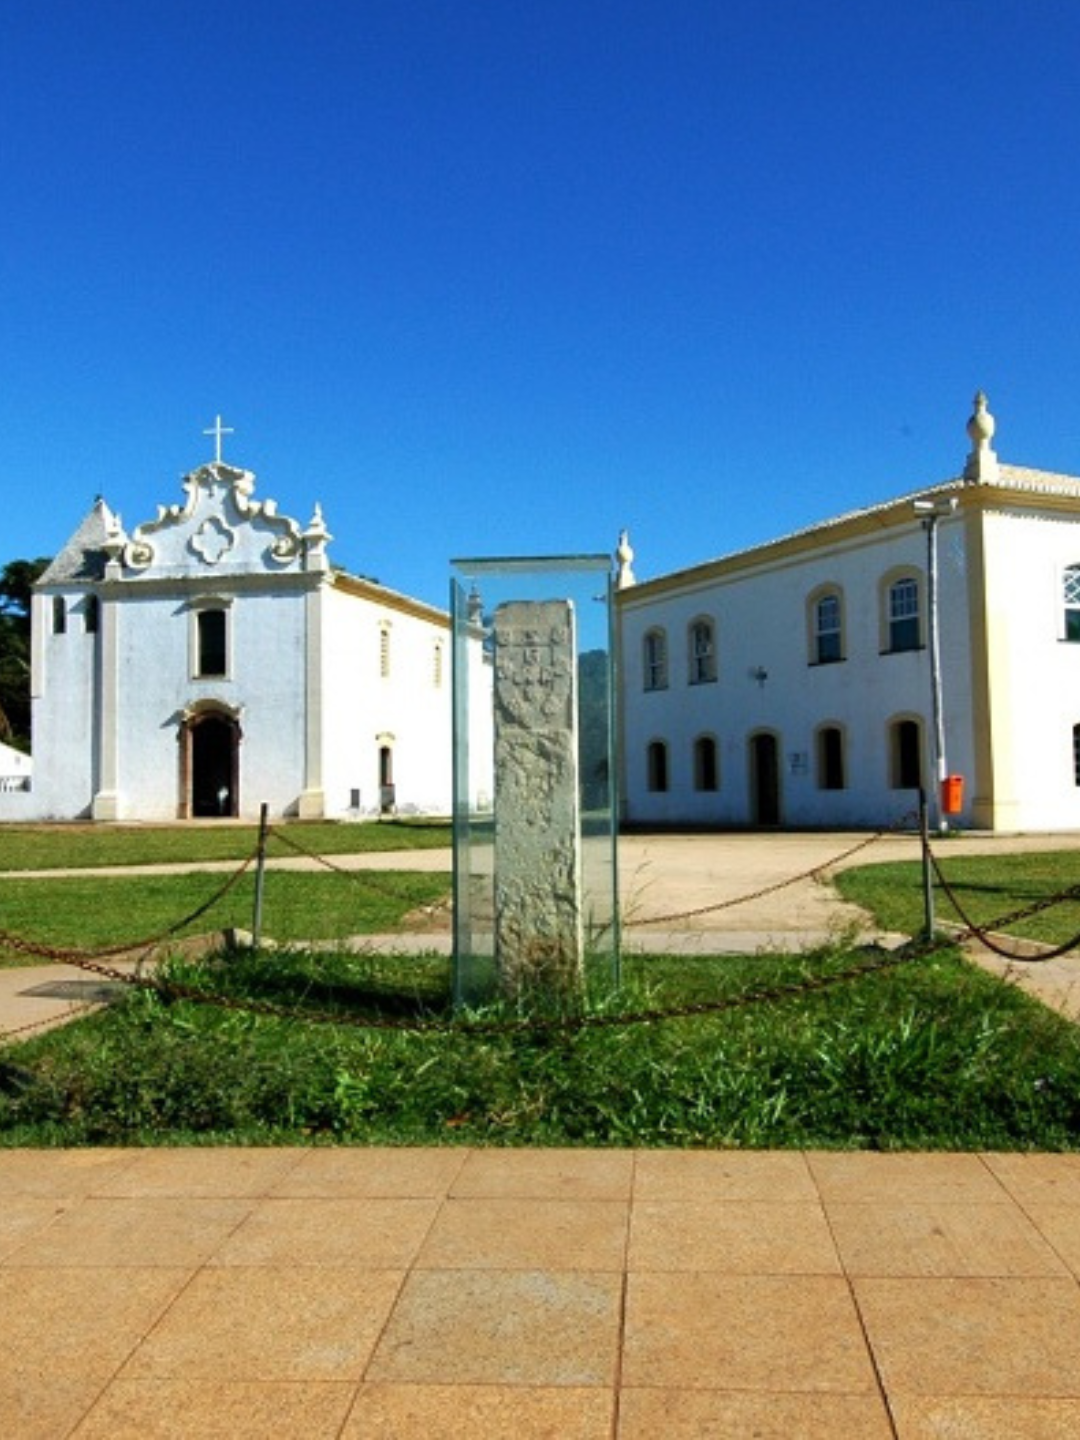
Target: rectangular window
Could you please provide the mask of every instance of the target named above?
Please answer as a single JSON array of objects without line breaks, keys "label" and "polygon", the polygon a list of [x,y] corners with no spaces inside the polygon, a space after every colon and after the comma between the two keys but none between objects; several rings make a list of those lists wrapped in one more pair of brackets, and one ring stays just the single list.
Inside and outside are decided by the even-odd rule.
[{"label": "rectangular window", "polygon": [[53,619],[53,633],[58,635],[66,633],[67,623],[67,613],[65,599],[61,596],[55,596],[52,603]]},{"label": "rectangular window", "polygon": [[906,578],[896,582],[889,590],[889,651],[908,651],[918,649],[920,641],[919,630],[919,606],[918,585],[914,579]]},{"label": "rectangular window", "polygon": [[197,660],[196,675],[201,678],[224,677],[227,673],[226,612],[222,609],[200,611],[197,616]]},{"label": "rectangular window", "polygon": [[821,664],[836,662],[842,659],[841,634],[841,614],[839,597],[835,595],[828,595],[819,600],[816,607],[816,661]]}]

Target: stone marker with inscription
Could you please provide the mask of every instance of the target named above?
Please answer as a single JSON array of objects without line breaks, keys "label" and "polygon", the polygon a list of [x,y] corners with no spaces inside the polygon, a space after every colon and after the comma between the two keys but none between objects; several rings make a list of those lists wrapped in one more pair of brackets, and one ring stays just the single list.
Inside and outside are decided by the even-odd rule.
[{"label": "stone marker with inscription", "polygon": [[494,746],[495,768],[494,829],[494,940],[499,989],[508,997],[574,994],[582,989],[584,974],[582,919],[575,618],[570,600],[506,602],[494,614]]}]

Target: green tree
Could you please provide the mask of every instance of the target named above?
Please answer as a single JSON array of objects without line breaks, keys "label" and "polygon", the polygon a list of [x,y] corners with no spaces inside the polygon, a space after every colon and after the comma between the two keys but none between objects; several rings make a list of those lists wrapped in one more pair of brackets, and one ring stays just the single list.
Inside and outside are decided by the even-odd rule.
[{"label": "green tree", "polygon": [[0,739],[28,751],[30,743],[30,671],[31,637],[30,607],[33,584],[49,564],[48,558],[40,557],[34,560],[16,559],[5,564],[0,572]]}]

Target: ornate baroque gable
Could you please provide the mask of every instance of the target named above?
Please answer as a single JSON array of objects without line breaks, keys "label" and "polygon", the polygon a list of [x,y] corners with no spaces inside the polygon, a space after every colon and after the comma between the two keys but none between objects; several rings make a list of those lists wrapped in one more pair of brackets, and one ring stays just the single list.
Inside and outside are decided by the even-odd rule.
[{"label": "ornate baroque gable", "polygon": [[254,501],[255,475],[217,460],[190,472],[181,483],[187,499],[184,503],[158,507],[156,518],[137,526],[128,538],[118,531],[111,549],[124,568],[142,575],[274,573],[325,568],[324,544],[330,539],[318,507],[305,531],[293,519],[278,514],[274,500]]}]

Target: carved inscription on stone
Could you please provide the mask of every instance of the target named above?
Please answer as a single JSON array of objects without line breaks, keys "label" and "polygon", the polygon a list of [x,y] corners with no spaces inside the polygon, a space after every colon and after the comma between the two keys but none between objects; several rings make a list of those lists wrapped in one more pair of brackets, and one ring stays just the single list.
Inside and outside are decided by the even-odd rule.
[{"label": "carved inscription on stone", "polygon": [[514,998],[527,993],[566,992],[579,988],[583,973],[575,633],[573,604],[561,601],[511,602],[499,606],[494,615],[495,820],[495,950],[501,991]]}]

